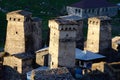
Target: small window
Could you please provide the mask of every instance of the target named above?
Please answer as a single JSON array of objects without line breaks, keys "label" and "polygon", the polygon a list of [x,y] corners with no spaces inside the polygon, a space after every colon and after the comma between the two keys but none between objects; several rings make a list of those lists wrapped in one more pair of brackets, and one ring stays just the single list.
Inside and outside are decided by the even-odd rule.
[{"label": "small window", "polygon": [[52,62],[52,65],[54,65],[54,62]]},{"label": "small window", "polygon": [[17,20],[20,21],[20,19]]},{"label": "small window", "polygon": [[77,11],[79,10],[75,9],[75,13],[77,13]]},{"label": "small window", "polygon": [[68,34],[66,34],[66,37],[68,37]]},{"label": "small window", "polygon": [[16,20],[14,17],[14,22]]},{"label": "small window", "polygon": [[16,33],[17,34],[18,34],[17,30]]},{"label": "small window", "polygon": [[8,19],[11,20],[11,18]]},{"label": "small window", "polygon": [[79,14],[81,12],[80,8],[79,10]]}]

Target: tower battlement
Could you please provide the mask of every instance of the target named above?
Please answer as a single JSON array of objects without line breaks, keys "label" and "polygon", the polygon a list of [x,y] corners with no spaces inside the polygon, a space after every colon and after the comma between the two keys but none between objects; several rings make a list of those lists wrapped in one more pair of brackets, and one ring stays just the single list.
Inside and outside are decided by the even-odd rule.
[{"label": "tower battlement", "polygon": [[7,20],[10,21],[16,21],[20,22],[27,21],[27,18],[32,16],[32,13],[22,10],[16,10],[18,11],[14,11],[7,13]]},{"label": "tower battlement", "polygon": [[[77,25],[79,24],[74,21],[65,20],[61,19],[56,19],[54,20],[49,20],[49,27],[55,29],[62,31],[70,31],[77,30],[77,26],[72,26],[76,24]],[[54,25],[54,26],[53,27],[53,25]]]}]

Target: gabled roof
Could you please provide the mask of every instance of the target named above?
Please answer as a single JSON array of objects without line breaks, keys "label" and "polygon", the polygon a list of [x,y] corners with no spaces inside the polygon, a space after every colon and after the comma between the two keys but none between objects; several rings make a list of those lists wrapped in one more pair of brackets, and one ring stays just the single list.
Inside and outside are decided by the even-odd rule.
[{"label": "gabled roof", "polygon": [[117,6],[114,4],[110,3],[105,0],[82,0],[79,2],[75,3],[69,6],[74,7],[86,9],[89,8],[95,8],[108,7]]},{"label": "gabled roof", "polygon": [[86,61],[99,59],[104,58],[106,57],[97,53],[95,53],[88,51],[83,51],[77,48],[76,47],[76,52],[75,57],[76,59]]}]

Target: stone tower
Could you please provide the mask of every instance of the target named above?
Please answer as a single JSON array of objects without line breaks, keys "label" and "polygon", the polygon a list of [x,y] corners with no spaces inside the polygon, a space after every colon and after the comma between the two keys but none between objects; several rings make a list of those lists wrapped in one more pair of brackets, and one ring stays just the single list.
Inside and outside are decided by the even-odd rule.
[{"label": "stone tower", "polygon": [[49,52],[50,56],[49,61],[50,68],[55,68],[59,66],[72,67],[76,66],[75,65],[75,55],[76,41],[75,43],[76,35],[76,30],[78,26],[78,24],[76,22],[72,21],[65,20],[61,19],[53,19],[55,20],[51,20],[49,21],[50,33],[50,39],[49,48]]},{"label": "stone tower", "polygon": [[86,49],[93,52],[103,52],[110,49],[111,47],[111,25],[110,24],[111,18],[110,18],[106,16],[98,16],[100,17],[96,17],[90,18],[88,20],[88,30],[87,41],[87,45]]},{"label": "stone tower", "polygon": [[[7,28],[7,32],[5,46],[5,52],[7,52],[12,55],[13,54],[15,54],[25,52],[30,52],[36,50],[36,48],[34,46],[35,43],[33,42],[37,41],[38,43],[37,44],[41,43],[40,42],[40,41],[38,42],[38,40],[34,40],[36,36],[33,35],[33,31],[34,33],[37,29],[38,32],[37,28],[34,28],[36,24],[35,23],[33,19],[32,21],[32,13],[22,10],[16,10],[18,11],[9,12],[7,15],[7,22],[8,20]],[[41,47],[39,46],[38,46],[39,48]],[[37,33],[36,35],[38,35]],[[41,35],[40,33],[39,35]]]},{"label": "stone tower", "polygon": [[65,16],[62,16],[58,17],[66,20],[75,21],[78,23],[79,27],[77,27],[76,38],[76,47],[83,50],[84,48],[84,41],[83,28],[83,22],[84,22],[82,18],[78,16],[74,15],[69,15]]},{"label": "stone tower", "polygon": [[34,51],[36,51],[40,49],[41,47],[42,49],[42,20],[40,18],[36,17],[32,17],[32,23],[33,29],[32,27],[33,31],[32,35],[33,37],[33,43]]}]

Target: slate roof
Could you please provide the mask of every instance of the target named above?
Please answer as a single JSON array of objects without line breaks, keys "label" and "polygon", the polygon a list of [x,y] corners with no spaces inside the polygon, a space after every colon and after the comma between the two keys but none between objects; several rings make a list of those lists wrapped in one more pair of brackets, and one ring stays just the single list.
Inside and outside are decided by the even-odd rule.
[{"label": "slate roof", "polygon": [[106,1],[107,0],[82,0],[79,2],[75,3],[69,6],[74,7],[86,9],[89,8],[96,8],[107,7],[116,6],[116,5]]},{"label": "slate roof", "polygon": [[14,57],[15,55],[15,57],[23,60],[28,59],[34,58],[34,54],[30,53],[20,53],[16,54],[13,54]]},{"label": "slate roof", "polygon": [[35,72],[35,80],[75,80],[72,76],[70,72],[69,72],[67,68],[63,67],[62,68],[58,68],[52,69],[42,70]]}]

